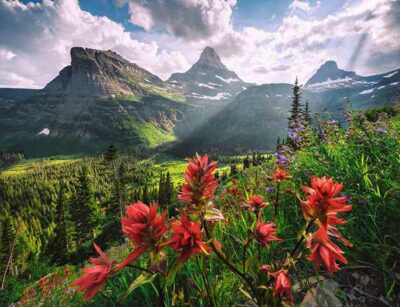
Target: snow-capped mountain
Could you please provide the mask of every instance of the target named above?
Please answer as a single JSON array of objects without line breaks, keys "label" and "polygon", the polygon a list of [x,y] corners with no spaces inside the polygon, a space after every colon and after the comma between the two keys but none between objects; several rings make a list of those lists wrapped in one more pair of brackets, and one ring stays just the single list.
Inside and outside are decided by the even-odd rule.
[{"label": "snow-capped mountain", "polygon": [[322,65],[312,77],[308,80],[304,86],[304,89],[314,92],[322,92],[337,89],[346,89],[350,90],[351,94],[356,94],[365,95],[373,93],[376,90],[381,90],[388,86],[396,86],[398,81],[400,80],[400,69],[382,74],[365,77],[358,75],[352,71],[348,71],[338,68],[337,63],[333,61],[328,61]]},{"label": "snow-capped mountain", "polygon": [[183,91],[188,100],[199,103],[212,101],[217,102],[229,102],[240,92],[248,87],[249,85],[240,79],[235,72],[231,71],[221,62],[220,58],[213,48],[207,46],[203,51],[198,61],[187,71],[183,73],[176,73],[172,74],[168,81],[172,86]]}]

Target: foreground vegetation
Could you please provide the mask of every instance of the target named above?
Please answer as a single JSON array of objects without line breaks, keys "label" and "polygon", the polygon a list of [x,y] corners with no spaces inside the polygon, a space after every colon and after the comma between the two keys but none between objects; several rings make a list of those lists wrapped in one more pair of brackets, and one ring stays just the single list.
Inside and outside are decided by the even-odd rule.
[{"label": "foreground vegetation", "polygon": [[[335,120],[316,118],[313,126],[293,123],[291,137],[285,145],[280,144],[276,159],[255,159],[243,166],[243,157],[235,161],[241,166],[219,171],[219,184],[212,202],[225,218],[213,227],[213,236],[223,247],[222,251],[232,264],[252,280],[261,281],[263,292],[267,296],[274,281],[273,276],[260,271],[259,264],[269,264],[278,269],[278,264],[289,255],[303,235],[304,219],[298,197],[304,200],[306,196],[300,185],[309,185],[312,177],[332,176],[334,182],[344,182],[343,194],[352,206],[352,211],[346,215],[347,223],[338,227],[341,234],[353,244],[352,248],[342,245],[350,269],[344,269],[333,277],[340,285],[335,294],[344,301],[350,301],[348,285],[341,282],[353,268],[372,274],[379,280],[379,299],[390,305],[399,303],[398,258],[400,254],[400,234],[397,224],[399,214],[400,190],[399,170],[400,166],[400,116],[393,107],[390,111],[374,110],[367,113],[348,112],[348,128],[342,130]],[[71,284],[80,275],[79,269],[88,257],[97,255],[92,246],[93,241],[104,250],[111,259],[121,262],[132,249],[131,244],[124,241],[119,217],[124,214],[124,205],[141,200],[147,204],[158,200],[159,212],[167,210],[168,219],[177,215],[177,209],[185,207],[177,198],[178,187],[182,184],[186,161],[138,161],[128,156],[119,156],[112,149],[103,157],[78,159],[67,163],[53,163],[24,168],[19,164],[3,172],[0,180],[2,256],[2,272],[6,277],[1,295],[4,302],[22,301],[30,304],[61,305],[84,305],[81,296]],[[239,275],[221,266],[221,260],[211,248],[214,243],[203,233],[205,249],[209,255],[193,255],[180,267],[173,266],[174,248],[164,249],[170,260],[167,267],[167,288],[162,285],[163,277],[141,271],[138,267],[149,269],[150,254],[143,254],[131,267],[127,267],[116,276],[109,279],[100,293],[95,296],[91,304],[97,305],[140,304],[149,306],[161,298],[166,306],[184,305],[217,306],[248,304],[256,297]],[[255,240],[248,244],[248,230],[254,229],[256,222],[255,214],[244,209],[255,194],[270,203],[262,212],[262,221],[275,220],[278,238],[284,238],[285,242],[273,242],[259,253],[259,245]],[[307,257],[296,257],[296,266],[290,266],[288,275],[293,286],[294,302],[301,302],[306,292],[315,285],[309,283],[309,277],[316,276],[321,282],[329,276],[324,269],[315,270]],[[277,182],[273,180],[273,169],[284,169],[290,177],[280,183],[279,200],[277,200]],[[281,296],[271,294],[268,304],[280,304]],[[301,255],[308,256],[307,248],[303,243],[299,251]],[[286,291],[281,299],[290,303],[290,296]],[[178,274],[171,274],[171,268],[180,269]],[[280,204],[275,217],[274,204]]]}]

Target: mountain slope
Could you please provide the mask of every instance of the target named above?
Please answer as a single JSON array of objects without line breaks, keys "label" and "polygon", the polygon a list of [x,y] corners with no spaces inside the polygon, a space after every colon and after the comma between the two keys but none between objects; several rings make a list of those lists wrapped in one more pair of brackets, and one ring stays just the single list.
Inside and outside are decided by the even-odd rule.
[{"label": "mountain slope", "polygon": [[183,103],[184,97],[178,92],[168,87],[161,79],[140,67],[127,61],[112,51],[102,51],[91,49],[71,48],[71,65],[66,67],[41,91],[21,103],[8,102],[0,104],[0,150],[22,151],[29,155],[46,155],[82,152],[92,153],[102,151],[112,142],[120,148],[152,148],[175,140],[187,131],[186,118],[190,117],[192,107]]},{"label": "mountain slope", "polygon": [[[252,150],[274,149],[277,138],[286,136],[287,119],[292,99],[292,84],[281,84],[267,84],[256,86],[252,86],[238,94],[236,98],[213,117],[208,120],[187,139],[176,147],[176,151],[187,154],[197,151],[214,152],[240,152]],[[344,99],[349,98],[354,108],[359,109],[380,106],[391,102],[396,97],[400,97],[400,69],[376,76],[362,77],[353,72],[348,72],[338,69],[336,63],[329,61],[321,67],[302,89],[302,103],[308,100],[312,112],[329,112],[331,116],[339,120],[343,120]]]},{"label": "mountain slope", "polygon": [[250,85],[240,79],[235,72],[229,70],[221,61],[218,55],[212,47],[206,47],[201,54],[199,59],[187,72],[181,73],[173,73],[167,81],[176,88],[178,88],[184,92],[188,100],[195,102],[199,104],[210,102],[219,103],[217,102],[225,103],[231,101],[235,95]]}]

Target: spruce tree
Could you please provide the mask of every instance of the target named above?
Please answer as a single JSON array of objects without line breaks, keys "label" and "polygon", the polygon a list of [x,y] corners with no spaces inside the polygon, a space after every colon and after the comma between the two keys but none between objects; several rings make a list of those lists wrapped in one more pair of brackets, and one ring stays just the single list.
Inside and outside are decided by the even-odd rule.
[{"label": "spruce tree", "polygon": [[68,254],[72,251],[73,235],[73,225],[71,220],[71,216],[68,205],[68,199],[66,193],[66,188],[65,183],[61,183],[57,198],[55,217],[55,223],[56,225],[54,230],[55,234],[54,242],[53,246],[54,252],[53,251],[54,259],[58,262],[63,262],[68,260]]},{"label": "spruce tree", "polygon": [[309,124],[310,126],[312,122],[311,114],[310,116],[309,102],[307,100],[305,104],[304,114],[304,118],[305,122]]},{"label": "spruce tree", "polygon": [[301,91],[301,86],[298,85],[298,78],[296,77],[295,83],[293,89],[292,103],[290,113],[290,117],[287,119],[290,121],[299,116],[302,112],[302,106],[300,101],[301,99],[301,94],[300,89]]},{"label": "spruce tree", "polygon": [[71,209],[73,214],[72,215],[76,230],[76,236],[78,245],[84,242],[89,239],[93,238],[95,234],[95,229],[101,217],[100,213],[95,201],[89,178],[87,166],[84,166],[82,169],[78,179],[78,183],[76,186],[76,192],[74,196],[73,196]]},{"label": "spruce tree", "polygon": [[116,147],[112,144],[110,144],[108,148],[104,158],[107,162],[111,162],[115,160],[117,156],[117,151]]}]

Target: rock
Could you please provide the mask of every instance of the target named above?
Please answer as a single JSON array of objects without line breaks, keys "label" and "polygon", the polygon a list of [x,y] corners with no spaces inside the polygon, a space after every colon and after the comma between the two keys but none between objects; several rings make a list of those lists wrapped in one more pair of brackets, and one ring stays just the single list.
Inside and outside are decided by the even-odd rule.
[{"label": "rock", "polygon": [[327,279],[323,279],[320,286],[317,284],[308,290],[300,306],[309,307],[338,307],[343,306],[341,302],[335,295],[339,285],[335,281]]}]

